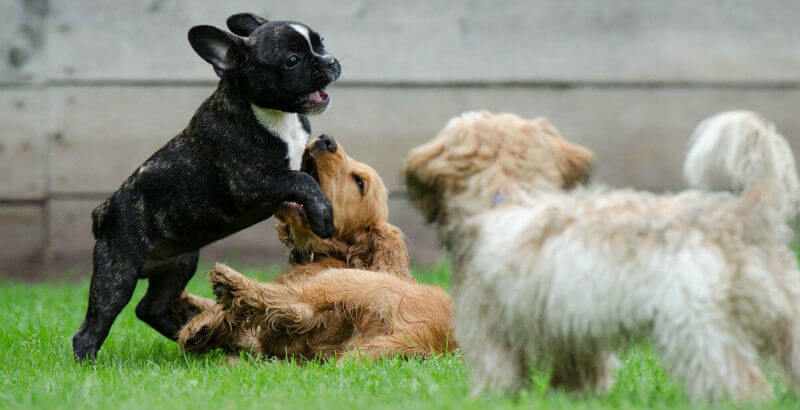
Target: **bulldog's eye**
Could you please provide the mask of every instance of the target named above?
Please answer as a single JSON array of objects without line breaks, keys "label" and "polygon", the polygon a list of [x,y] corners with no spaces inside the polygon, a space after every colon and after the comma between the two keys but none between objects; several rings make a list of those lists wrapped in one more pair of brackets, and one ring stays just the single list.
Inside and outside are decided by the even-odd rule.
[{"label": "bulldog's eye", "polygon": [[360,176],[353,174],[353,178],[359,190],[362,195],[364,194],[364,183]]},{"label": "bulldog's eye", "polygon": [[299,56],[293,54],[288,57],[286,61],[286,67],[289,68],[295,67],[300,61],[301,60]]}]

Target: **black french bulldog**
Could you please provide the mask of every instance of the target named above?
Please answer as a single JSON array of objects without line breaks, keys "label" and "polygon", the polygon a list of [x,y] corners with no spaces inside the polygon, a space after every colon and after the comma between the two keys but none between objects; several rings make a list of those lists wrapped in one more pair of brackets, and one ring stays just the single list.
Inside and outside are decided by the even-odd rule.
[{"label": "black french bulldog", "polygon": [[243,13],[231,16],[226,22],[233,34],[211,26],[195,26],[187,34],[194,50],[211,65],[221,79],[217,89],[199,108],[185,129],[143,163],[111,197],[93,211],[94,268],[85,320],[73,337],[73,349],[76,360],[94,359],[117,316],[130,299],[138,279],[149,278],[148,290],[136,309],[136,316],[168,338],[174,339],[181,324],[171,323],[169,312],[172,300],[179,296],[196,269],[199,248],[270,217],[279,204],[290,201],[302,204],[314,232],[325,239],[333,234],[333,217],[331,203],[311,176],[298,170],[310,130],[305,114],[320,114],[327,108],[330,99],[323,89],[340,76],[340,63],[325,51],[319,35],[304,24],[290,21],[268,21],[256,15]]}]

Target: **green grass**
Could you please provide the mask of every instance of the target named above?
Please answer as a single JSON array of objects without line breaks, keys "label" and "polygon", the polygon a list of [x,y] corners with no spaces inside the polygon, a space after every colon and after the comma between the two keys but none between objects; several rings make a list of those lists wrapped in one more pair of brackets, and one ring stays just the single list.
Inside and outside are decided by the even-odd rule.
[{"label": "green grass", "polygon": [[[236,367],[228,366],[222,353],[199,356],[182,354],[174,343],[163,338],[135,318],[133,302],[126,308],[116,322],[95,366],[77,364],[72,361],[71,335],[80,323],[86,304],[87,284],[26,284],[0,281],[0,408],[92,409],[97,408],[145,409],[156,408],[185,409],[212,408],[295,409],[423,409],[547,408],[576,409],[699,408],[688,402],[683,392],[673,384],[648,347],[640,346],[622,354],[624,366],[617,376],[618,381],[612,393],[604,396],[582,396],[546,391],[548,375],[545,369],[535,372],[532,387],[517,397],[484,396],[477,398],[468,397],[468,377],[460,354],[441,356],[427,361],[391,359],[376,361],[313,362],[302,364],[277,361],[247,360]],[[771,369],[769,373],[776,392],[775,400],[750,408],[800,409],[800,399],[786,390]],[[446,263],[435,267],[414,272],[421,281],[446,285],[450,270]],[[208,296],[210,292],[202,276],[198,274],[189,287],[192,292]],[[267,279],[275,269],[267,272],[247,271],[249,275]],[[145,283],[141,282],[133,300],[142,297]],[[713,408],[735,408],[725,402]]]}]

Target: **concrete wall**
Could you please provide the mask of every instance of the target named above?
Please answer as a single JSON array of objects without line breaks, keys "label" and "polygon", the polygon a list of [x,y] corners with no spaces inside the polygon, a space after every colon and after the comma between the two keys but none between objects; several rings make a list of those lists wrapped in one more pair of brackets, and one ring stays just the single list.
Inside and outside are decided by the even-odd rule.
[{"label": "concrete wall", "polygon": [[[760,1],[538,1],[413,1],[405,3],[376,1],[298,2],[276,1],[135,0],[115,2],[95,0],[0,0],[0,275],[31,279],[88,272],[91,261],[90,211],[145,158],[183,128],[198,105],[215,87],[213,71],[189,48],[185,32],[194,24],[224,25],[225,18],[234,12],[251,11],[269,18],[302,20],[325,35],[327,49],[341,60],[344,75],[329,91],[334,101],[326,115],[313,119],[314,132],[334,134],[353,156],[376,167],[392,190],[392,221],[406,231],[414,258],[424,264],[440,257],[435,237],[407,202],[397,171],[407,149],[433,136],[447,119],[465,110],[482,108],[550,118],[567,137],[590,146],[598,155],[595,181],[660,190],[681,188],[680,163],[687,136],[699,120],[720,110],[746,108],[763,112],[800,149],[800,3],[793,0]],[[226,259],[241,264],[269,264],[285,258],[272,233],[273,221],[267,221],[212,246],[202,253],[204,260]]]}]

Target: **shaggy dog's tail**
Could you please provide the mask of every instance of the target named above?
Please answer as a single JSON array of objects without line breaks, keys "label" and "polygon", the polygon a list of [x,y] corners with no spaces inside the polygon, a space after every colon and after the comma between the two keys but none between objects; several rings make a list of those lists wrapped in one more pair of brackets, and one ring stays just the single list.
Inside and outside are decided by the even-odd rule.
[{"label": "shaggy dog's tail", "polygon": [[759,114],[749,111],[729,111],[715,115],[700,122],[693,134],[684,165],[684,176],[691,187],[703,189],[727,190],[741,194],[744,200],[786,221],[796,217],[800,208],[800,186],[793,153],[788,143],[775,129],[774,124],[768,122]]}]

